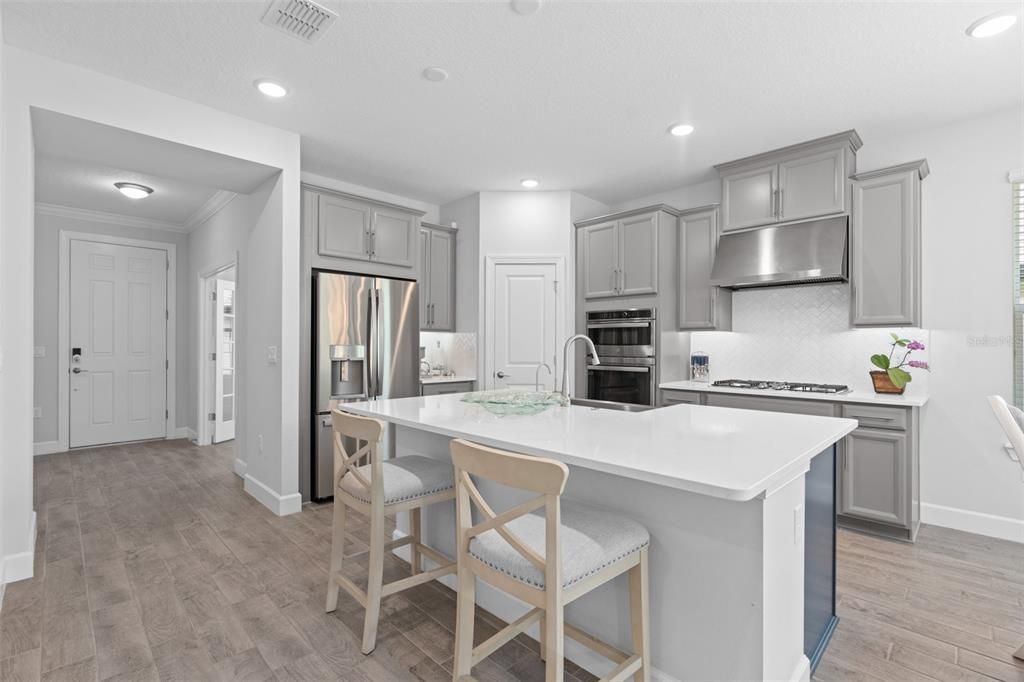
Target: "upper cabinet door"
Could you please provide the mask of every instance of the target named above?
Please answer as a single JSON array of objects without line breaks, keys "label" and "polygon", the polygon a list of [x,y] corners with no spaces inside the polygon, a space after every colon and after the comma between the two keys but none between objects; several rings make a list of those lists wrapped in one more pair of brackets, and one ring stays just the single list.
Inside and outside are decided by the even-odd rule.
[{"label": "upper cabinet door", "polygon": [[371,222],[371,209],[365,204],[329,195],[320,195],[318,207],[318,250],[320,255],[365,260],[369,259],[369,234]]},{"label": "upper cabinet door", "polygon": [[614,221],[581,228],[578,235],[581,243],[577,247],[582,249],[583,257],[582,265],[584,270],[584,298],[608,297],[618,295],[618,224]]},{"label": "upper cabinet door", "polygon": [[778,186],[778,164],[771,164],[722,176],[722,231],[728,231],[773,223],[777,221],[776,212],[775,190]]},{"label": "upper cabinet door", "polygon": [[454,307],[454,286],[455,270],[454,265],[455,233],[433,229],[430,234],[429,245],[430,319],[429,329],[433,330],[454,331],[455,322]]},{"label": "upper cabinet door", "polygon": [[422,227],[419,231],[419,251],[420,255],[419,276],[419,323],[421,329],[429,329],[429,305],[431,293],[430,258],[429,246],[431,231]]},{"label": "upper cabinet door", "polygon": [[901,325],[920,326],[920,182],[917,169],[887,174],[873,174],[870,178],[854,181],[851,238],[852,319],[853,326],[892,326]]},{"label": "upper cabinet door", "polygon": [[846,186],[848,181],[846,170],[846,157],[844,148],[838,148],[779,162],[777,213],[780,222],[844,212],[846,207]]},{"label": "upper cabinet door", "polygon": [[372,221],[370,247],[372,260],[379,262],[408,267],[414,267],[415,250],[419,221],[414,215],[384,208],[375,208],[372,212]]},{"label": "upper cabinet door", "polygon": [[698,213],[686,214],[679,217],[679,316],[678,325],[681,330],[726,329],[731,327],[730,320],[720,318],[728,316],[728,310],[720,310],[719,297],[730,297],[731,291],[721,291],[709,282],[718,241],[717,210],[709,210]]},{"label": "upper cabinet door", "polygon": [[625,218],[619,222],[619,295],[657,294],[658,272],[658,213]]}]

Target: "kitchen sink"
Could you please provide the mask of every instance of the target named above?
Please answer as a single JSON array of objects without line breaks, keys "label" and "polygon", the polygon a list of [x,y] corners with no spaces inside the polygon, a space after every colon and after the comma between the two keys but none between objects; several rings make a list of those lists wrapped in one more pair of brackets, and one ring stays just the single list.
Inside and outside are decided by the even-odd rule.
[{"label": "kitchen sink", "polygon": [[640,412],[654,409],[650,406],[589,399],[579,398],[572,398],[569,404],[584,407],[589,407],[593,409],[602,409],[632,412]]}]

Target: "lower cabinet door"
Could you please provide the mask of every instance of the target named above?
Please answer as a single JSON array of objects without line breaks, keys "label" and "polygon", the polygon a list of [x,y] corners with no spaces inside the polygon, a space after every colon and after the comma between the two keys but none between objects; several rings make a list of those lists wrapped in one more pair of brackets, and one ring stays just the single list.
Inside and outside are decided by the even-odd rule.
[{"label": "lower cabinet door", "polygon": [[907,434],[877,429],[859,428],[845,438],[842,467],[840,472],[841,488],[841,503],[840,514],[905,527],[909,524],[908,514],[907,485],[909,458]]}]

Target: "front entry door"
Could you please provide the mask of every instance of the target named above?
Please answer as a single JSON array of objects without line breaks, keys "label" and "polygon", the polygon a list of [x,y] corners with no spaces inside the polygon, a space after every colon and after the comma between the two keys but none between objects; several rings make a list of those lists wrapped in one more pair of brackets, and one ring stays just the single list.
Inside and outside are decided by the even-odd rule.
[{"label": "front entry door", "polygon": [[71,354],[69,446],[76,447],[166,437],[167,327],[167,253],[163,250],[72,240],[70,244],[69,337]]},{"label": "front entry door", "polygon": [[215,349],[215,414],[213,442],[218,443],[235,438],[235,338],[236,320],[235,281],[216,279],[216,311],[215,330],[216,338]]},{"label": "front entry door", "polygon": [[490,384],[494,388],[513,388],[534,389],[539,364],[546,363],[552,371],[539,370],[541,389],[554,390],[555,377],[560,370],[556,358],[558,312],[557,269],[555,263],[534,263],[496,263],[494,267],[494,286],[490,303],[493,307],[493,332],[490,336],[489,349],[492,358]]}]

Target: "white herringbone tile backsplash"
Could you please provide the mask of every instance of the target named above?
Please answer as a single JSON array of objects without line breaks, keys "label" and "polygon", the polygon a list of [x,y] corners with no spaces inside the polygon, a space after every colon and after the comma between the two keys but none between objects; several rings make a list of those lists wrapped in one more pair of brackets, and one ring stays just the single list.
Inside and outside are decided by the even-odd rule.
[{"label": "white herringbone tile backsplash", "polygon": [[[712,380],[734,378],[843,383],[856,390],[871,390],[869,355],[888,351],[891,331],[929,344],[928,331],[916,329],[851,329],[849,325],[850,293],[847,283],[747,290],[733,293],[733,332],[693,332],[690,349],[707,352],[710,356]],[[927,371],[913,370],[914,380],[908,388],[908,393],[927,393]],[[928,349],[911,357],[927,361]]]},{"label": "white herringbone tile backsplash", "polygon": [[433,366],[442,366],[450,369],[460,376],[475,376],[477,371],[476,340],[476,333],[420,332],[420,344],[425,350],[427,360]]}]

